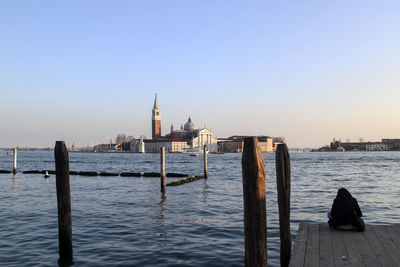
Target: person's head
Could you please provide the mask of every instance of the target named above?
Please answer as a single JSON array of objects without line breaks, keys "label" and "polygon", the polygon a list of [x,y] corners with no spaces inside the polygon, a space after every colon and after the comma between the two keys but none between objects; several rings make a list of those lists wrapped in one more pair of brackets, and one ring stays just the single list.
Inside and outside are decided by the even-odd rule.
[{"label": "person's head", "polygon": [[352,196],[349,191],[345,188],[339,188],[337,194],[338,195],[335,197],[347,196],[345,197],[352,198]]}]

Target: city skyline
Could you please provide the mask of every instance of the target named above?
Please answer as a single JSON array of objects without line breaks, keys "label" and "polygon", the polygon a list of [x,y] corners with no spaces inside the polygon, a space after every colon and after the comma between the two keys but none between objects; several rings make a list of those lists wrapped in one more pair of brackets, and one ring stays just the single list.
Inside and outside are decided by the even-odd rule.
[{"label": "city skyline", "polygon": [[320,147],[329,143],[332,139],[377,141],[383,138],[400,138],[399,107],[400,36],[398,32],[400,4],[395,1],[385,1],[378,4],[372,1],[323,3],[310,1],[298,3],[219,1],[186,2],[182,1],[117,2],[95,1],[56,3],[49,1],[29,2],[1,1],[0,6],[0,30],[2,34],[0,70],[0,147],[52,147],[57,139],[84,146],[107,140],[122,132],[137,138],[142,134],[151,137],[151,112],[154,94],[158,94],[163,118],[162,133],[169,132],[172,122],[177,129],[190,116],[196,126],[213,128],[216,137],[226,137],[234,134],[280,136],[285,137],[289,147]]}]

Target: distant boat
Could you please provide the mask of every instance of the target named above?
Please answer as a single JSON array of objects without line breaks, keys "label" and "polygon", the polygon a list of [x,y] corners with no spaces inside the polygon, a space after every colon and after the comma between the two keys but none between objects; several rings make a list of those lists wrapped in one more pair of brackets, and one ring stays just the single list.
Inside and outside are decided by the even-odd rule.
[{"label": "distant boat", "polygon": [[224,152],[208,152],[211,154],[224,154]]},{"label": "distant boat", "polygon": [[336,151],[340,152],[344,152],[345,150],[342,146],[338,146],[340,147],[337,147]]},{"label": "distant boat", "polygon": [[199,153],[190,153],[189,156],[199,156]]}]

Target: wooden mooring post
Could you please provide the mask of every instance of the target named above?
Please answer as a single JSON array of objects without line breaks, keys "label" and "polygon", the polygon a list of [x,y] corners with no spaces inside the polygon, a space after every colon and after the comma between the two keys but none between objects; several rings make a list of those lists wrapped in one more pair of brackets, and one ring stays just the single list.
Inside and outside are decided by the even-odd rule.
[{"label": "wooden mooring post", "polygon": [[160,172],[161,176],[161,192],[164,193],[165,193],[165,161],[165,147],[161,147],[160,156],[161,168]]},{"label": "wooden mooring post", "polygon": [[203,148],[204,160],[204,178],[207,179],[207,171],[208,173],[207,166],[207,147],[205,144]]},{"label": "wooden mooring post", "polygon": [[13,168],[13,174],[15,175],[17,171],[17,148],[14,148],[14,152],[13,157],[14,155]]},{"label": "wooden mooring post", "polygon": [[56,183],[57,193],[58,215],[58,227],[59,249],[59,257],[60,255],[59,263],[66,265],[70,265],[73,264],[72,233],[71,207],[70,192],[69,169],[69,162],[68,151],[64,142],[65,141],[56,141],[54,153],[55,157]]},{"label": "wooden mooring post", "polygon": [[280,235],[280,262],[282,267],[286,267],[289,265],[291,254],[291,243],[290,220],[290,199],[291,181],[290,162],[290,158],[286,144],[278,144],[276,154],[276,170],[277,192],[278,203],[279,213]]},{"label": "wooden mooring post", "polygon": [[264,160],[256,137],[244,138],[244,146],[242,158],[242,175],[243,187],[244,209],[244,223],[245,245],[245,259],[244,257],[245,266],[250,267],[267,266],[267,238],[266,231],[267,227],[266,200],[266,191],[265,168]]}]

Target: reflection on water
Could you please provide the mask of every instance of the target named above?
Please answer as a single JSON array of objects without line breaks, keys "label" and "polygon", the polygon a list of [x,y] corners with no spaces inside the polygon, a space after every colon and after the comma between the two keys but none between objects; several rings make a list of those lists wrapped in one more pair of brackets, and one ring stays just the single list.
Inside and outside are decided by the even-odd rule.
[{"label": "reflection on water", "polygon": [[166,203],[167,197],[164,191],[161,195],[161,201],[159,202],[160,210],[159,216],[156,220],[160,225],[160,232],[156,234],[159,236],[159,247],[162,248],[166,248],[168,245],[167,238],[168,234],[165,228],[164,211],[165,213],[166,207]]},{"label": "reflection on water", "polygon": [[[165,195],[160,192],[160,178],[124,177],[96,177],[70,176],[74,256],[75,266],[108,266],[112,265],[159,266],[243,266],[244,247],[243,228],[243,205],[240,154],[208,155],[209,178],[178,186],[166,187]],[[358,201],[364,214],[366,223],[399,224],[400,218],[399,188],[400,184],[400,153],[396,152],[344,153],[291,153],[292,181],[291,206],[292,238],[294,240],[299,222],[324,222],[338,187],[346,186]],[[18,173],[15,177],[11,174],[0,174],[0,262],[6,266],[54,266],[58,259],[57,201],[54,175],[45,180],[42,174],[26,174]],[[88,170],[114,172],[159,172],[159,155],[120,153],[109,154],[79,153],[70,153],[70,169],[78,171]],[[274,154],[264,154],[267,176],[266,200],[267,204],[268,257],[270,266],[279,266],[279,224],[277,206]],[[178,154],[166,154],[166,171],[194,175],[203,173],[202,158]],[[54,169],[53,152],[30,152],[20,151],[19,156],[19,171],[37,169]],[[13,164],[6,157],[0,164],[0,169],[6,169]],[[167,182],[176,178],[167,178]]]},{"label": "reflection on water", "polygon": [[206,208],[207,204],[206,206],[207,200],[208,188],[207,179],[205,179],[203,183],[203,192],[202,190],[203,194],[203,203]]},{"label": "reflection on water", "polygon": [[12,186],[14,195],[17,191],[16,192],[17,187],[18,179],[17,181],[17,176],[15,175],[13,175],[13,188]]}]

